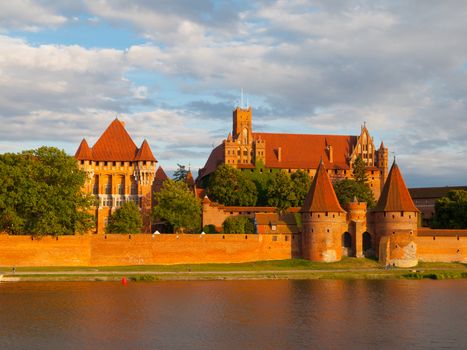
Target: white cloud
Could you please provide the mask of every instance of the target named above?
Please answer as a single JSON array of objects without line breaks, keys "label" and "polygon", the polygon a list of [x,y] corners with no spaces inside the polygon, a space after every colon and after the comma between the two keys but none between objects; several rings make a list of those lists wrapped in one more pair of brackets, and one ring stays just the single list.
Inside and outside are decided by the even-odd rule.
[{"label": "white cloud", "polygon": [[14,1],[4,1],[0,2],[0,29],[16,29],[30,31],[36,31],[43,27],[55,27],[63,24],[67,21],[66,17],[59,15],[54,12],[49,10],[46,6],[42,6],[36,2],[29,0],[16,0]]}]

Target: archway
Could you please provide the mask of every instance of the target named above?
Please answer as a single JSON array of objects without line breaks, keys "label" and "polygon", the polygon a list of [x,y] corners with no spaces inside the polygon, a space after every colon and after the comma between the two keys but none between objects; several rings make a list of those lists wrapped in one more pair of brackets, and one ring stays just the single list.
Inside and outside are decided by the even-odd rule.
[{"label": "archway", "polygon": [[342,255],[345,256],[351,256],[352,254],[352,238],[349,232],[346,232],[342,234]]},{"label": "archway", "polygon": [[374,256],[374,251],[372,247],[372,238],[369,232],[364,232],[362,238],[362,243],[363,253],[365,257],[369,257]]}]

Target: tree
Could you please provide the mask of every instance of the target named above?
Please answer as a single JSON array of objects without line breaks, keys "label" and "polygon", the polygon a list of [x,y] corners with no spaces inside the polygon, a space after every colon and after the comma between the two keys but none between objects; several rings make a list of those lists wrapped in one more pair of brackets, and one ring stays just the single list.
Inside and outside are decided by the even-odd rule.
[{"label": "tree", "polygon": [[199,199],[195,197],[193,193],[189,189],[186,183],[181,181],[167,180],[163,184],[161,191],[155,194],[155,197],[157,204],[153,209],[153,218],[164,220],[174,227],[175,232],[194,232],[198,231],[201,225],[201,204]]},{"label": "tree", "polygon": [[233,234],[242,234],[246,233],[249,234],[254,233],[254,224],[251,218],[243,216],[238,216],[234,217],[229,217],[224,221],[223,225],[223,229],[224,233]]},{"label": "tree", "polygon": [[434,228],[459,229],[467,229],[467,191],[463,190],[453,190],[448,192],[446,196],[438,199],[435,205],[435,214],[430,225]]},{"label": "tree", "polygon": [[367,178],[366,171],[366,167],[365,163],[362,158],[361,155],[358,155],[355,160],[353,164],[352,173],[353,179],[358,183],[367,183],[368,179]]},{"label": "tree", "polygon": [[84,194],[81,190],[85,182],[86,174],[79,169],[75,158],[67,155],[64,151],[53,147],[42,147],[36,150],[25,151],[18,154],[7,153],[0,156],[0,230],[17,235],[25,234],[37,236],[49,234],[58,235],[88,232],[95,224],[94,217],[90,212],[91,206],[95,204],[95,198],[91,195]]},{"label": "tree", "polygon": [[297,202],[297,197],[295,191],[294,185],[290,177],[287,173],[282,172],[278,172],[273,175],[271,180],[268,186],[268,204],[277,208],[279,212],[283,212]]},{"label": "tree", "polygon": [[291,175],[291,178],[296,198],[295,203],[294,201],[293,206],[302,206],[311,185],[311,181],[310,177],[307,172],[299,169]]},{"label": "tree", "polygon": [[106,229],[107,233],[140,233],[142,229],[143,223],[140,211],[137,205],[132,201],[126,202],[111,215]]},{"label": "tree", "polygon": [[188,175],[188,170],[186,170],[186,166],[181,164],[179,164],[177,163],[178,168],[177,169],[174,173],[174,180],[177,181],[186,181],[187,173]]},{"label": "tree", "polygon": [[375,202],[374,195],[372,191],[366,183],[358,182],[354,180],[350,179],[342,179],[344,180],[337,181],[333,184],[335,192],[341,206],[344,206],[355,198],[360,202],[366,202],[368,208],[372,208],[375,206]]},{"label": "tree", "polygon": [[215,172],[210,177],[207,190],[208,196],[213,200],[222,204],[230,206],[254,206],[257,201],[257,190],[255,185],[251,179],[240,171],[228,165],[224,164],[217,168]]}]

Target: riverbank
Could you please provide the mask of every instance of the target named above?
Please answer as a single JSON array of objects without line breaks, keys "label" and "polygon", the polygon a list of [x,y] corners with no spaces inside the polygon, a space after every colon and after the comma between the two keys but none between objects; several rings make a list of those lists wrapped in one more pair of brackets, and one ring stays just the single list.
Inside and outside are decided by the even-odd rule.
[{"label": "riverbank", "polygon": [[450,279],[467,278],[467,265],[460,263],[430,263],[420,262],[417,267],[404,269],[400,268],[387,269],[376,261],[371,259],[344,258],[342,261],[334,263],[316,263],[301,259],[229,264],[198,264],[164,265],[98,267],[0,267],[0,282],[31,281],[121,281],[124,277],[127,281],[204,280],[251,280],[274,279],[422,279],[426,278],[435,279]]}]

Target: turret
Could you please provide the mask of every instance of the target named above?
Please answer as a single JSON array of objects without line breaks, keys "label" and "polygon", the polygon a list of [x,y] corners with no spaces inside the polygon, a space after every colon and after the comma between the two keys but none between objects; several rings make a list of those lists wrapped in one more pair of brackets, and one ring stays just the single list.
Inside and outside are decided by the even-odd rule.
[{"label": "turret", "polygon": [[347,220],[349,224],[349,232],[351,239],[351,251],[348,255],[350,256],[363,257],[365,252],[364,253],[363,240],[363,235],[367,230],[367,206],[366,202],[359,202],[355,197],[353,201],[348,203],[346,207],[347,213]]},{"label": "turret", "polygon": [[398,166],[394,160],[390,171],[374,213],[375,249],[378,253],[380,261],[388,265],[403,267],[409,267],[417,265],[418,261],[417,256],[417,249],[415,241],[419,211],[414,204],[412,199],[406,186]]},{"label": "turret", "polygon": [[378,163],[377,165],[381,172],[382,176],[381,187],[383,187],[388,175],[388,149],[385,147],[383,142],[381,142],[381,144],[377,152],[378,159]]},{"label": "turret", "polygon": [[342,240],[343,234],[346,230],[346,214],[339,204],[330,179],[322,161],[321,161],[312,182],[311,186],[301,210],[302,220],[302,257],[312,261],[327,262],[339,261],[342,256]]}]

